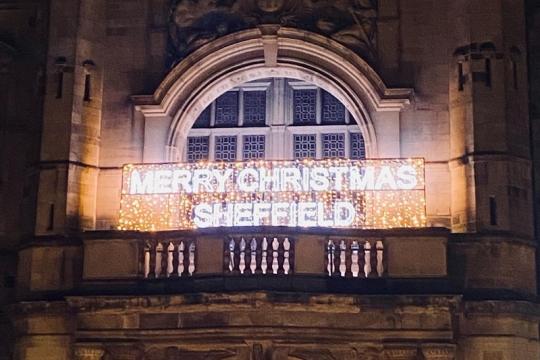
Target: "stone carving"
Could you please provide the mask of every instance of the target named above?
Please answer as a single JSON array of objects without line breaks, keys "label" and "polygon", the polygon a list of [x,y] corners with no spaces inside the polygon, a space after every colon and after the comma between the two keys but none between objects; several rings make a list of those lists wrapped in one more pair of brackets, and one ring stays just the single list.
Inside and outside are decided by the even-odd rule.
[{"label": "stone carving", "polygon": [[166,348],[153,348],[146,352],[144,359],[151,360],[179,360],[183,359],[198,360],[228,360],[237,359],[238,355],[236,351],[224,350],[197,351],[185,350],[174,347],[170,347]]},{"label": "stone carving", "polygon": [[231,33],[265,24],[272,24],[303,29],[324,35],[337,41],[364,57],[368,62],[374,62],[376,55],[376,40],[377,0],[336,0],[332,1],[318,0],[177,0],[172,4],[169,29],[171,44],[170,51],[171,63],[175,64],[193,51],[217,38]]},{"label": "stone carving", "polygon": [[306,350],[299,349],[289,352],[289,356],[297,359],[308,360],[336,360],[336,359],[329,350]]},{"label": "stone carving", "polygon": [[368,346],[368,347],[363,348],[359,349],[356,350],[356,356],[358,359],[367,360],[377,360],[381,359],[381,350],[377,348]]},{"label": "stone carving", "polygon": [[264,350],[262,344],[260,344],[256,343],[258,344],[253,344],[252,352],[251,356],[251,360],[264,360]]},{"label": "stone carving", "polygon": [[142,360],[143,352],[139,346],[135,344],[131,345],[111,346],[106,350],[109,354],[111,359],[116,360]]},{"label": "stone carving", "polygon": [[104,354],[104,350],[100,348],[89,346],[80,345],[76,345],[75,349],[74,350],[74,358],[77,360],[101,360]]},{"label": "stone carving", "polygon": [[412,346],[400,345],[387,346],[383,351],[384,358],[390,360],[417,360],[418,351],[416,347],[411,345]]},{"label": "stone carving", "polygon": [[455,358],[456,346],[453,344],[424,344],[421,348],[423,356],[427,360],[452,360]]}]

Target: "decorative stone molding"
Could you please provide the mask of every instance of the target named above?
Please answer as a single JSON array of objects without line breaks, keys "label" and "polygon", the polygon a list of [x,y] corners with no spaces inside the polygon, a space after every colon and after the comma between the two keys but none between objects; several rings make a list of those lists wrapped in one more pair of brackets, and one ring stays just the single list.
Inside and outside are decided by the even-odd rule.
[{"label": "decorative stone molding", "polygon": [[310,350],[296,349],[288,354],[294,358],[305,360],[336,360],[336,359],[329,350]]},{"label": "decorative stone molding", "polygon": [[489,315],[506,314],[519,315],[529,319],[540,319],[540,305],[523,301],[470,301],[465,303],[464,312],[465,316],[468,317],[475,315]]},{"label": "decorative stone molding", "polygon": [[426,360],[452,360],[455,358],[456,346],[453,344],[440,344],[435,343],[431,344],[425,344],[421,346],[422,354]]},{"label": "decorative stone molding", "polygon": [[112,354],[112,359],[117,360],[138,360],[142,359],[143,355],[143,351],[135,345],[130,346],[126,345],[118,346],[108,348],[108,353]]},{"label": "decorative stone molding", "polygon": [[[181,359],[198,360],[233,360],[239,359],[246,360],[250,357],[247,354],[237,350],[205,350],[201,349],[195,350],[187,350],[178,348],[174,346],[165,348],[159,347],[150,348],[144,355],[145,360]],[[141,359],[138,357],[126,358],[121,358],[130,360]],[[251,358],[257,360],[260,358]],[[117,359],[115,356],[113,359]]]},{"label": "decorative stone molding", "polygon": [[100,348],[95,346],[85,345],[76,345],[74,351],[74,358],[77,360],[101,360],[105,352],[104,350]]},{"label": "decorative stone molding", "polygon": [[171,147],[184,148],[188,132],[202,111],[223,93],[243,83],[268,78],[290,78],[310,83],[330,93],[340,101],[357,121],[366,142],[366,152],[368,157],[388,156],[399,153],[399,149],[386,147],[380,151],[377,143],[399,144],[399,132],[385,132],[375,120],[375,116],[380,117],[383,111],[389,127],[391,122],[399,129],[399,112],[410,103],[413,97],[413,89],[389,89],[371,66],[354,52],[331,38],[301,29],[281,27],[261,27],[242,31],[220,37],[202,46],[185,58],[172,69],[153,95],[132,97],[136,109],[145,119],[145,134],[163,134],[164,143],[149,142],[143,151],[144,161],[174,161],[167,149]]},{"label": "decorative stone molding", "polygon": [[383,355],[384,355],[383,359],[394,360],[416,360],[418,357],[418,350],[415,345],[397,344],[394,345],[386,345],[383,351]]}]

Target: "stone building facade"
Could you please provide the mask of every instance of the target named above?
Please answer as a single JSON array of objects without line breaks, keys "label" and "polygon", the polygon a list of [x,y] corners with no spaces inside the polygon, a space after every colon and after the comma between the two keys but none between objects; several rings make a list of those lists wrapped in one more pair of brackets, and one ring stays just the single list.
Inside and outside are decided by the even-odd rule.
[{"label": "stone building facade", "polygon": [[[9,359],[490,359],[540,359],[536,215],[538,207],[538,127],[540,10],[534,1],[508,0],[281,0],[19,0],[0,3],[0,125],[0,254],[3,284],[0,290],[0,358]],[[267,226],[155,231],[125,230],[121,217],[123,165],[127,164],[256,159],[285,160],[305,158],[425,159],[425,220],[420,227],[355,229]]]}]

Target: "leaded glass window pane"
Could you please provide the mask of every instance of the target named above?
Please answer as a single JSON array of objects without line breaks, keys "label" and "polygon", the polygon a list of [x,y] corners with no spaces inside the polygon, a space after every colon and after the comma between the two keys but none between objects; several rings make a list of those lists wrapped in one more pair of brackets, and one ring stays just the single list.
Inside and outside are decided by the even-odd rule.
[{"label": "leaded glass window pane", "polygon": [[316,134],[309,134],[305,135],[301,134],[299,135],[294,135],[294,159],[315,158],[316,156]]},{"label": "leaded glass window pane", "polygon": [[205,136],[199,137],[188,137],[187,156],[187,161],[191,163],[196,162],[200,160],[208,160],[209,148],[209,138]]},{"label": "leaded glass window pane", "polygon": [[331,134],[323,134],[322,137],[323,154],[323,158],[345,158],[345,134],[341,133],[333,133]]},{"label": "leaded glass window pane", "polygon": [[366,155],[365,148],[365,144],[364,139],[361,133],[351,133],[350,136],[350,149],[351,153],[350,158],[353,159],[365,159]]},{"label": "leaded glass window pane", "polygon": [[215,141],[215,160],[228,161],[236,161],[236,150],[237,140],[236,136],[216,136]]},{"label": "leaded glass window pane", "polygon": [[265,135],[247,135],[243,137],[243,160],[258,159],[264,159],[265,155]]},{"label": "leaded glass window pane", "polygon": [[210,127],[211,121],[211,107],[209,106],[201,113],[195,122],[196,123],[192,126],[195,128],[206,128]]},{"label": "leaded glass window pane", "polygon": [[322,122],[335,124],[336,123],[345,123],[345,106],[337,99],[331,94],[325,91],[322,91]]},{"label": "leaded glass window pane", "polygon": [[238,92],[234,91],[230,91],[220,96],[216,101],[215,126],[238,126]]},{"label": "leaded glass window pane", "polygon": [[317,89],[306,89],[304,90],[293,90],[293,97],[294,109],[293,114],[294,124],[300,125],[311,124],[316,124],[316,109]]},{"label": "leaded glass window pane", "polygon": [[265,125],[266,115],[266,91],[247,91],[243,93],[244,99],[244,125],[253,125],[258,126]]}]

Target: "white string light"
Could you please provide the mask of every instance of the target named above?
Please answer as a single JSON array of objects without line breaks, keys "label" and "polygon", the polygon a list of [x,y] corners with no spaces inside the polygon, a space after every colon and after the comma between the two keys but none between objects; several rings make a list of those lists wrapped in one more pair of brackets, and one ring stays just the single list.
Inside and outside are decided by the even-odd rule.
[{"label": "white string light", "polygon": [[425,202],[424,159],[349,160],[341,159],[313,160],[309,159],[294,161],[267,161],[261,160],[231,163],[225,162],[202,162],[190,164],[155,164],[137,165],[131,164],[124,166],[119,230],[131,230],[152,231],[222,226],[258,226],[265,225],[342,227],[372,229],[419,227],[426,226]]}]

